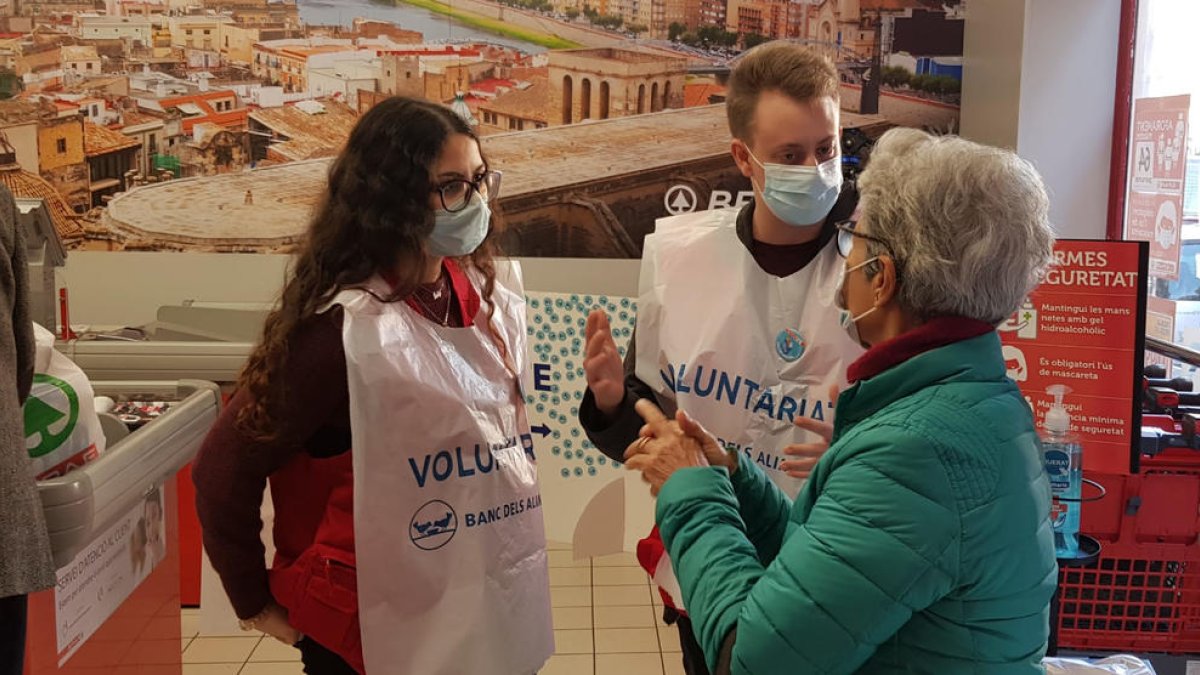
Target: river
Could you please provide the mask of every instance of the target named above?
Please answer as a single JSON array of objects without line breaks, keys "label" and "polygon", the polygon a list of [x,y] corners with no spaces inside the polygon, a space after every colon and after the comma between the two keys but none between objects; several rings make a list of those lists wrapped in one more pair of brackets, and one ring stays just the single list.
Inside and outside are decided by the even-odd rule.
[{"label": "river", "polygon": [[399,2],[394,4],[388,0],[298,0],[301,19],[308,24],[323,25],[350,25],[355,17],[360,17],[391,22],[404,29],[420,31],[429,42],[473,40],[513,47],[529,53],[540,53],[546,51],[545,47],[497,35],[461,24],[451,18]]}]

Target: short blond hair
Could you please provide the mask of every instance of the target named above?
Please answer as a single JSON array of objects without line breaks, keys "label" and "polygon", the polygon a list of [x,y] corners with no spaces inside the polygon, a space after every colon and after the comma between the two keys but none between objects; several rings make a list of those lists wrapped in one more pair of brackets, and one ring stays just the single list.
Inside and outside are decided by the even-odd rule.
[{"label": "short blond hair", "polygon": [[807,48],[787,42],[769,42],[753,49],[740,59],[730,76],[726,99],[728,123],[733,136],[744,141],[748,140],[753,130],[753,123],[759,97],[766,91],[777,91],[798,101],[806,102],[829,96],[836,102],[840,100],[840,83],[836,67],[831,60]]}]

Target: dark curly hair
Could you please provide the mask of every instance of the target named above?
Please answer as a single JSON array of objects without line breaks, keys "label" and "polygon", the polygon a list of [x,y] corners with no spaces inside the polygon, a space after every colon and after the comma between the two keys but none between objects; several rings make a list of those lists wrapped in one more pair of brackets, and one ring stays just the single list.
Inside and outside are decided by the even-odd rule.
[{"label": "dark curly hair", "polygon": [[[238,427],[258,440],[272,440],[279,434],[271,413],[279,411],[284,393],[279,391],[277,374],[287,359],[289,342],[295,330],[329,304],[339,291],[361,285],[380,271],[389,270],[399,277],[394,295],[385,301],[403,300],[416,288],[428,257],[424,245],[433,228],[435,214],[428,201],[434,185],[433,169],[449,137],[459,133],[479,140],[467,123],[443,105],[411,98],[393,97],[380,102],[361,117],[330,169],[328,187],[315,212],[282,292],[280,304],[266,319],[262,337],[240,375],[238,386],[249,392],[252,402],[239,412]],[[458,261],[465,267],[477,268],[486,279],[481,294],[486,306],[487,328],[503,352],[505,348],[493,323],[494,258],[497,229],[495,218],[486,239],[476,251]]]}]

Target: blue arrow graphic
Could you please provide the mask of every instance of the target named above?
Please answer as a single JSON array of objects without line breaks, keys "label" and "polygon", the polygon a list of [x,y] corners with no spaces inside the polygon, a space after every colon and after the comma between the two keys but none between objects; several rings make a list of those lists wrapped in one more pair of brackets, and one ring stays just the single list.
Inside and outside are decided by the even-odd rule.
[{"label": "blue arrow graphic", "polygon": [[531,431],[545,437],[549,436],[551,434],[551,430],[548,425],[542,424],[544,425],[532,426]]}]

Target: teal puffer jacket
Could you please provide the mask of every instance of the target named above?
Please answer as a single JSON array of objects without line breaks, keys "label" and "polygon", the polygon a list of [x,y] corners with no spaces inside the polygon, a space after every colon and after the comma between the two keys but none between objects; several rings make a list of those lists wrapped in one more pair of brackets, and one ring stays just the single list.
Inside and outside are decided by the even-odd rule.
[{"label": "teal puffer jacket", "polygon": [[1048,635],[1049,603],[1057,580],[1050,512],[1050,492],[1030,411],[1018,388],[1008,378],[995,332],[923,353],[847,390],[838,401],[834,441],[793,505],[744,455],[731,479],[725,469],[685,469],[672,476],[658,496],[657,518],[698,637],[712,667],[727,636],[736,629],[730,665],[733,674],[895,673],[1027,675],[1040,672]]}]

